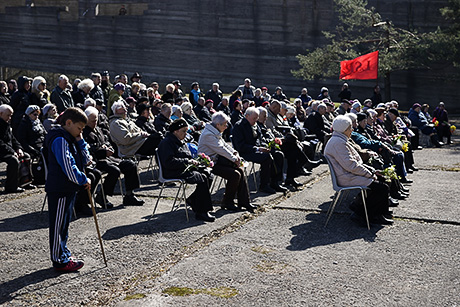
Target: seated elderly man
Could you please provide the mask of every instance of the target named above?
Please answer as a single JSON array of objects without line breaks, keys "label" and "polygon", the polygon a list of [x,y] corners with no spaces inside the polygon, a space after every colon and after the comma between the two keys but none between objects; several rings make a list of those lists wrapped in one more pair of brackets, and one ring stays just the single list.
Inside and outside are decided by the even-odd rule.
[{"label": "seated elderly man", "polygon": [[413,126],[415,126],[424,134],[429,136],[432,143],[438,148],[444,145],[442,142],[439,142],[438,134],[433,124],[429,123],[425,116],[421,110],[421,104],[415,103],[409,111],[408,117],[410,120]]},{"label": "seated elderly man", "polygon": [[168,131],[170,123],[171,123],[171,119],[170,119],[172,108],[171,104],[167,103],[164,103],[161,107],[160,113],[154,120],[154,125],[156,130],[164,135]]},{"label": "seated elderly man", "polygon": [[[333,169],[336,174],[338,185],[343,187],[356,186],[367,186],[369,189],[366,195],[366,206],[369,218],[371,223],[389,225],[393,223],[392,216],[389,210],[389,189],[387,185],[379,180],[380,173],[371,167],[364,164],[358,153],[348,141],[353,130],[352,123],[349,117],[340,115],[333,121],[333,133],[325,148],[324,154],[330,161]],[[364,217],[364,206],[354,205],[350,207],[354,212],[352,219],[362,225],[366,223]]]},{"label": "seated elderly man", "polygon": [[240,167],[241,159],[237,151],[227,144],[222,137],[222,133],[226,130],[230,118],[222,112],[217,112],[212,117],[212,123],[207,123],[199,139],[198,152],[202,152],[209,156],[215,163],[211,171],[215,174],[228,180],[227,181],[222,208],[232,211],[238,210],[233,201],[235,194],[237,194],[238,203],[238,207],[246,208],[249,212],[254,212],[255,206],[250,204],[249,194],[246,177],[242,168]]},{"label": "seated elderly man", "polygon": [[[87,124],[83,131],[83,137],[90,147],[89,150],[96,164],[96,169],[108,174],[105,179],[103,185],[105,196],[113,196],[115,186],[121,172],[125,177],[125,186],[126,194],[123,199],[123,205],[132,205],[136,206],[144,204],[144,201],[140,200],[134,195],[133,190],[140,187],[139,178],[137,174],[137,165],[134,161],[126,159],[122,160],[113,157],[114,151],[108,139],[108,137],[98,125],[98,110],[93,107],[89,107],[84,111],[88,118]],[[104,201],[102,193],[98,193],[95,198],[96,202],[104,208]],[[105,209],[109,209],[114,206],[105,198]]]},{"label": "seated elderly man", "polygon": [[194,108],[194,112],[199,119],[206,123],[211,122],[212,118],[212,116],[209,110],[205,105],[206,101],[205,101],[204,97],[199,97],[197,103]]},{"label": "seated elderly man", "polygon": [[325,142],[325,136],[329,134],[330,132],[330,127],[327,127],[326,125],[323,117],[326,113],[326,105],[322,103],[317,106],[317,111],[312,112],[307,118],[304,123],[304,127],[308,129],[310,133],[315,134],[320,141],[324,144]]},{"label": "seated elderly man", "polygon": [[112,111],[114,115],[110,117],[110,135],[114,143],[118,146],[119,154],[126,157],[132,157],[137,154],[147,156],[154,155],[157,147],[161,140],[158,134],[150,134],[144,131],[140,128],[132,121],[126,118],[127,110],[124,101],[120,100],[112,104]]},{"label": "seated elderly man", "polygon": [[233,129],[233,137],[232,141],[235,148],[245,160],[254,162],[260,164],[260,191],[270,194],[277,192],[286,192],[287,189],[279,185],[278,181],[282,180],[282,174],[284,155],[279,151],[275,151],[271,154],[271,149],[267,148],[267,144],[263,141],[261,131],[257,123],[259,116],[259,110],[253,107],[249,107],[245,113],[245,117],[236,123]]},{"label": "seated elderly man", "polygon": [[44,141],[46,133],[46,131],[40,120],[39,121],[40,110],[39,106],[35,105],[31,105],[25,110],[25,115],[20,122],[19,127],[17,133],[17,139],[21,144],[23,148],[32,158],[36,158],[40,157],[40,151],[43,146]]},{"label": "seated elderly man", "polygon": [[211,197],[209,189],[211,179],[211,175],[206,168],[186,169],[190,164],[198,165],[197,161],[193,159],[190,151],[187,145],[184,141],[188,128],[187,122],[183,119],[176,119],[169,127],[169,131],[159,145],[158,150],[158,157],[161,164],[163,176],[164,178],[183,179],[190,184],[196,184],[196,189],[187,199],[187,203],[191,206],[197,220],[201,220],[214,223],[215,217],[209,213],[213,210]]},{"label": "seated elderly man", "polygon": [[[29,154],[24,152],[22,147],[13,134],[10,125],[11,118],[13,114],[13,108],[9,105],[0,105],[0,162],[7,162],[7,168],[6,170],[7,176],[5,184],[5,193],[19,193],[25,190],[19,186],[19,179],[18,172],[21,160],[29,160],[30,158]],[[30,184],[23,188],[32,189],[36,187]]]}]

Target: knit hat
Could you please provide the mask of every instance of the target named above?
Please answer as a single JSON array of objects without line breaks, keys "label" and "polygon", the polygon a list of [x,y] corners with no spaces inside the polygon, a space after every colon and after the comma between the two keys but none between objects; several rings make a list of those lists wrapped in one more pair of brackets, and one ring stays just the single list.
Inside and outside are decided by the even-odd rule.
[{"label": "knit hat", "polygon": [[29,105],[26,110],[25,113],[26,115],[30,115],[31,113],[35,111],[40,110],[40,108],[36,105]]},{"label": "knit hat", "polygon": [[361,103],[358,101],[357,101],[352,104],[352,108],[355,109],[359,107],[362,107]]},{"label": "knit hat", "polygon": [[367,119],[367,118],[366,114],[362,113],[357,113],[357,121],[359,122],[363,120]]},{"label": "knit hat", "polygon": [[55,107],[55,105],[51,103],[46,104],[43,108],[42,113],[43,111],[43,115],[46,115],[51,108],[54,107]]},{"label": "knit hat", "polygon": [[334,120],[332,126],[333,130],[338,132],[342,133],[346,130],[352,125],[352,121],[347,117],[343,115],[338,115]]},{"label": "knit hat", "polygon": [[397,117],[401,116],[400,115],[397,109],[393,108],[390,108],[388,112],[393,114]]},{"label": "knit hat", "polygon": [[418,107],[422,108],[420,107],[422,106],[418,103],[414,103],[412,107],[412,109],[414,109]]},{"label": "knit hat", "polygon": [[180,129],[184,127],[188,127],[188,125],[186,121],[184,119],[180,118],[175,120],[170,124],[169,129],[170,132],[173,132]]}]

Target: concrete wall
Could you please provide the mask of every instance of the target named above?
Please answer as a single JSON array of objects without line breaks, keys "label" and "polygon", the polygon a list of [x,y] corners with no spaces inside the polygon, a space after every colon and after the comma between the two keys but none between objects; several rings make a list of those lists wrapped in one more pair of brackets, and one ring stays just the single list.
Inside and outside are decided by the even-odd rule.
[{"label": "concrete wall", "polygon": [[[131,74],[135,71],[142,73],[145,82],[158,81],[162,86],[175,79],[181,79],[184,88],[188,91],[190,82],[198,81],[206,91],[214,81],[219,82],[224,92],[231,92],[246,77],[250,77],[256,86],[267,86],[272,91],[280,84],[290,96],[297,95],[301,87],[308,87],[311,94],[316,96],[323,85],[329,86],[333,99],[340,92],[340,84],[338,80],[307,82],[293,78],[290,71],[299,67],[295,56],[326,42],[320,32],[334,26],[335,20],[332,10],[332,0],[260,0],[244,1],[240,0],[110,1],[81,0],[77,1],[53,0],[8,0],[6,5],[0,4],[0,66],[87,76],[93,71],[109,70],[112,76],[121,73]],[[415,101],[434,104],[442,98],[450,108],[455,107],[456,82],[438,78],[447,68],[443,68],[438,71],[399,73],[393,75],[393,97],[407,107]],[[446,5],[447,1],[426,1],[418,0],[386,1],[370,1],[382,14],[402,26],[413,26],[430,30],[444,21],[438,15],[438,8]],[[351,81],[353,96],[362,100],[371,95],[375,81]],[[123,4],[128,14],[120,17],[117,13]]]}]

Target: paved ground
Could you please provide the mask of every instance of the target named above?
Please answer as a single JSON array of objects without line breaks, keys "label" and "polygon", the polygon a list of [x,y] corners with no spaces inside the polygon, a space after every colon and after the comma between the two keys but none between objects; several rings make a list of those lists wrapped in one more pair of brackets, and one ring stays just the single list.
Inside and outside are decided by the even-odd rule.
[{"label": "paved ground", "polygon": [[[269,197],[252,192],[255,203],[262,206],[256,214],[226,212],[215,206],[218,218],[215,223],[202,223],[191,219],[186,223],[184,209],[170,213],[174,188],[167,190],[153,219],[151,215],[159,191],[157,185],[151,182],[151,175],[145,171],[141,174],[144,185],[140,193],[147,202],[143,207],[117,207],[113,210],[99,212],[98,216],[109,266],[103,264],[92,218],[79,218],[71,223],[69,246],[76,256],[85,260],[85,266],[79,273],[59,275],[50,268],[48,245],[47,212],[40,214],[44,194],[42,189],[18,195],[0,195],[0,304],[11,306],[40,305],[44,306],[99,305],[134,306],[193,306],[218,305],[291,306],[295,305],[316,306],[348,305],[359,306],[460,306],[460,274],[459,255],[460,219],[458,182],[460,178],[460,143],[457,138],[456,145],[440,149],[425,149],[414,153],[420,170],[412,175],[411,196],[395,209],[396,223],[389,227],[374,227],[369,231],[349,221],[347,205],[341,205],[328,226],[324,229],[325,215],[333,193],[326,165],[314,170],[314,176],[300,178],[305,184],[304,189],[284,197],[280,194]],[[223,193],[221,188],[214,196],[216,204]],[[116,203],[121,203],[121,195],[111,198]]]}]

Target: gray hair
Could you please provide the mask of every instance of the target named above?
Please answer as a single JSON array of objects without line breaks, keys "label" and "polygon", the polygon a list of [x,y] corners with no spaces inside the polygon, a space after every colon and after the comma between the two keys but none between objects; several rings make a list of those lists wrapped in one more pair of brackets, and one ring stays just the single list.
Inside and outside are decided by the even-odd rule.
[{"label": "gray hair", "polygon": [[32,84],[32,92],[37,93],[41,92],[40,91],[38,88],[38,87],[41,83],[45,83],[46,85],[46,81],[42,76],[38,76],[34,78]]},{"label": "gray hair", "polygon": [[246,116],[250,116],[254,114],[255,114],[259,115],[260,113],[258,109],[254,107],[250,107],[248,108],[247,108],[244,115]]},{"label": "gray hair", "polygon": [[267,109],[264,107],[260,106],[257,108],[259,112],[259,115],[264,114],[266,115],[267,113]]},{"label": "gray hair", "polygon": [[0,113],[2,113],[8,110],[13,113],[14,112],[13,108],[10,105],[6,104],[2,104],[4,105],[0,105]]},{"label": "gray hair", "polygon": [[85,110],[86,108],[92,106],[90,107],[94,107],[96,106],[96,102],[95,100],[91,98],[87,98],[84,102],[84,106]]},{"label": "gray hair", "polygon": [[226,114],[221,111],[217,112],[212,115],[212,123],[216,125],[219,124],[223,124],[226,122],[230,122],[230,117],[226,115]]},{"label": "gray hair", "polygon": [[5,88],[7,88],[7,83],[4,81],[0,81],[0,89]]},{"label": "gray hair", "polygon": [[[332,126],[333,130],[338,132],[342,133],[348,129],[352,126],[352,122],[350,118],[350,116],[346,116],[351,113],[347,113],[347,115],[340,115],[335,118],[332,124]],[[351,114],[351,115],[355,115],[353,114]]]},{"label": "gray hair", "polygon": [[69,81],[69,78],[65,75],[60,75],[58,79],[58,82],[62,80],[66,80]]},{"label": "gray hair", "polygon": [[86,108],[84,112],[85,112],[86,116],[88,117],[92,114],[93,114],[97,117],[99,113],[99,112],[95,107],[91,106],[90,106]]},{"label": "gray hair", "polygon": [[191,103],[189,102],[183,102],[180,106],[183,112],[186,114],[190,115],[192,111],[193,107]]},{"label": "gray hair", "polygon": [[94,82],[90,79],[83,79],[78,85],[78,89],[83,90],[88,89],[90,92],[94,87]]},{"label": "gray hair", "polygon": [[357,115],[353,113],[348,113],[344,115],[347,117],[353,122],[357,120]]},{"label": "gray hair", "polygon": [[287,106],[287,112],[285,113],[290,114],[296,114],[296,110],[295,108],[291,106]]},{"label": "gray hair", "polygon": [[123,108],[126,107],[125,102],[121,99],[113,103],[113,104],[111,108],[113,114],[115,114],[117,109]]},{"label": "gray hair", "polygon": [[218,89],[220,87],[219,83],[216,82],[211,85],[213,86],[217,86]]},{"label": "gray hair", "polygon": [[320,103],[317,107],[317,111],[318,110],[321,108],[322,108],[326,109],[326,105],[324,103]]}]

